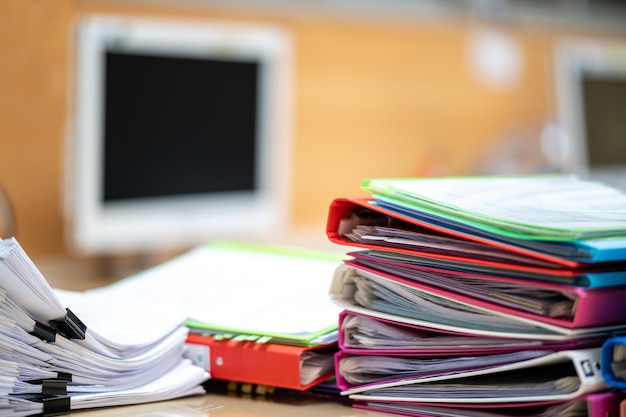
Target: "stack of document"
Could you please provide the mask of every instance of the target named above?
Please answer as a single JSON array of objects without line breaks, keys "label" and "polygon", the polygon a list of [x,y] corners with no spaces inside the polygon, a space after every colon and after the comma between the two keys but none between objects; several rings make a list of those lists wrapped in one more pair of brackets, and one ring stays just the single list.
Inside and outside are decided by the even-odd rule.
[{"label": "stack of document", "polygon": [[334,376],[334,356],[337,350],[339,308],[328,297],[328,281],[345,256],[332,253],[224,242],[200,246],[166,262],[109,285],[82,292],[53,289],[17,241],[11,238],[0,241],[0,387],[0,415],[22,416],[58,414],[80,409],[151,402],[205,393],[210,379],[305,390]]},{"label": "stack of document", "polygon": [[[328,298],[328,282],[345,256],[337,253],[292,247],[236,242],[219,241],[196,247],[177,257],[108,286],[78,294],[70,305],[77,306],[83,300],[93,306],[96,301],[105,304],[112,299],[116,305],[132,306],[142,312],[146,304],[159,311],[151,318],[174,315],[189,328],[184,355],[196,365],[208,372],[213,379],[292,389],[305,390],[335,375],[333,357],[337,350],[339,308]],[[84,315],[90,312],[86,303]],[[147,317],[144,324],[150,324]]]},{"label": "stack of document", "polygon": [[204,393],[202,383],[208,379],[208,373],[184,357],[185,345],[188,330],[185,326],[185,317],[173,310],[163,314],[162,307],[143,302],[140,297],[130,304],[118,299],[53,290],[17,241],[12,238],[0,241],[0,336],[1,340],[0,359],[1,366],[0,414],[15,416],[57,414],[80,409],[151,402]]},{"label": "stack of document", "polygon": [[626,194],[605,185],[565,175],[380,179],[365,179],[361,187],[371,195],[365,198],[338,198],[331,203],[326,232],[332,242],[360,249],[348,252],[349,258],[335,271],[330,290],[331,299],[342,308],[339,325],[339,352],[336,356],[336,377],[343,394],[355,400],[358,407],[415,416],[480,415],[555,415],[579,411],[584,415],[619,414],[619,394],[610,390],[601,370],[602,344],[613,335],[626,331],[626,205]]}]

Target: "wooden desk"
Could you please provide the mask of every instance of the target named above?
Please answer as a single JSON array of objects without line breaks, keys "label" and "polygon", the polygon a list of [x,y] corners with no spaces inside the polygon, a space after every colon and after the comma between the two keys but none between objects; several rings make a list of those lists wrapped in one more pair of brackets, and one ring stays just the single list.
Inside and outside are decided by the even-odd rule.
[{"label": "wooden desk", "polygon": [[68,416],[81,417],[125,417],[150,416],[173,417],[361,417],[390,416],[390,414],[366,411],[352,408],[350,405],[333,401],[283,398],[279,399],[242,397],[218,394],[203,395],[161,402],[128,406],[122,406],[71,412]]}]

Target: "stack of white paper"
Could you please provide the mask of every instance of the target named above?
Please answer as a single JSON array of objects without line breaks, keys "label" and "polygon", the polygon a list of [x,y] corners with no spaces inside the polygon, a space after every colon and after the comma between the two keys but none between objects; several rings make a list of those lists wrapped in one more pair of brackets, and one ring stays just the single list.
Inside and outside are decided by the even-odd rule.
[{"label": "stack of white paper", "polygon": [[12,238],[0,241],[0,406],[0,414],[19,416],[64,412],[69,410],[157,401],[203,393],[202,383],[210,377],[207,373],[183,357],[187,332],[184,312],[169,308],[163,315],[163,306],[142,302],[124,303],[96,292],[92,294],[53,290],[16,240]]}]

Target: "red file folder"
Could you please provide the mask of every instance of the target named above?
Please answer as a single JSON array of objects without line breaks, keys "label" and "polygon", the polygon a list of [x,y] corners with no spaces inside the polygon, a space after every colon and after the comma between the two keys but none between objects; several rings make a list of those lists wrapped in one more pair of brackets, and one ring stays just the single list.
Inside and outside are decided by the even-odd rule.
[{"label": "red file folder", "polygon": [[[196,364],[205,368],[210,374],[212,379],[231,381],[299,390],[305,390],[321,382],[334,375],[333,356],[338,351],[337,344],[310,347],[295,346],[272,343],[259,343],[252,341],[239,341],[232,339],[225,339],[219,340],[212,336],[190,333],[187,340],[188,355]],[[317,377],[307,380],[303,376],[303,365],[307,351],[323,356],[323,364],[317,365]]]},{"label": "red file folder", "polygon": [[[617,262],[601,265],[590,263],[584,263],[503,241],[460,231],[453,230],[407,216],[381,207],[375,204],[368,198],[346,198],[336,198],[330,205],[326,228],[326,234],[331,242],[343,245],[368,249],[376,249],[414,256],[420,256],[440,262],[457,263],[483,268],[490,268],[495,271],[500,270],[513,270],[535,276],[542,276],[550,279],[564,282],[581,281],[581,276],[590,273],[607,270],[607,265],[611,265],[620,275],[617,280],[620,284],[624,284],[623,272],[626,267],[623,263]],[[425,233],[430,233],[444,236],[461,241],[471,242],[484,245],[484,254],[480,256],[456,254],[444,250],[438,251],[426,246],[409,248],[384,246],[374,240],[370,243],[354,242],[343,236],[341,230],[343,223],[351,213],[357,213],[362,210],[387,218],[391,221],[400,221],[423,229]],[[497,253],[510,255],[510,259],[504,258],[497,259],[489,256],[490,251]],[[588,287],[589,283],[580,285]]]}]

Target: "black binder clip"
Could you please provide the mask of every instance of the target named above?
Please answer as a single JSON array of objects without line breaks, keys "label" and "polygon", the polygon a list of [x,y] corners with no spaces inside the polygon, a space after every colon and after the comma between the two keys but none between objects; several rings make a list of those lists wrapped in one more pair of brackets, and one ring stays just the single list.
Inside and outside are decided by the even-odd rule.
[{"label": "black binder clip", "polygon": [[42,380],[42,395],[45,397],[50,397],[67,396],[67,389],[68,381],[66,380],[54,379]]},{"label": "black binder clip", "polygon": [[82,322],[70,309],[66,308],[66,316],[61,320],[52,320],[48,323],[61,335],[69,339],[85,339],[85,336],[87,328]]},{"label": "black binder clip", "polygon": [[57,396],[55,397],[47,397],[43,398],[43,416],[48,416],[60,414],[65,414],[71,411],[70,404],[70,396]]},{"label": "black binder clip", "polygon": [[57,376],[56,378],[57,380],[61,380],[69,382],[72,382],[72,378],[73,378],[71,373],[63,372],[57,372]]},{"label": "black binder clip", "polygon": [[46,342],[54,342],[56,338],[56,330],[51,327],[39,322],[35,322],[34,330],[29,333]]}]

